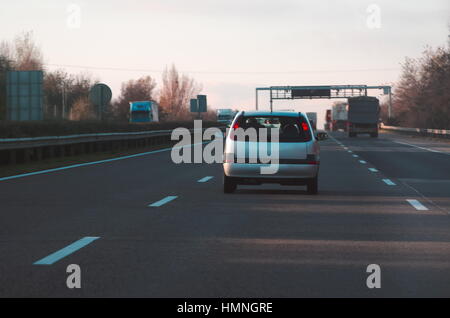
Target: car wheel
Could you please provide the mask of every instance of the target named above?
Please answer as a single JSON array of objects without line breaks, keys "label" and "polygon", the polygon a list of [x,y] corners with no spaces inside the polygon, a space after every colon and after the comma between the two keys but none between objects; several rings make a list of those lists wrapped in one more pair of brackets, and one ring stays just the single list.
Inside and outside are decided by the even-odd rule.
[{"label": "car wheel", "polygon": [[316,177],[310,180],[307,185],[307,190],[308,194],[312,194],[314,195],[318,193],[318,176],[316,176]]},{"label": "car wheel", "polygon": [[224,193],[232,193],[236,190],[237,186],[237,185],[231,178],[224,175],[223,178],[223,189]]}]

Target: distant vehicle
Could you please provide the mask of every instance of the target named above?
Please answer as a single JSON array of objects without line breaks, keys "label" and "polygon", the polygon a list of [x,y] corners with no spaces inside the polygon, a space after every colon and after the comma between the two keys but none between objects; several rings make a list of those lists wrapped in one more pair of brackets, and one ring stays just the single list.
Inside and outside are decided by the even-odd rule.
[{"label": "distant vehicle", "polygon": [[235,112],[231,109],[218,109],[216,115],[217,113],[217,121],[220,123],[224,123],[226,124],[231,123],[235,115]]},{"label": "distant vehicle", "polygon": [[340,104],[334,105],[332,106],[331,115],[331,129],[332,131],[336,131],[340,129],[347,130],[347,122],[348,118],[347,109],[347,103],[342,103]]},{"label": "distant vehicle", "polygon": [[153,101],[135,101],[130,103],[130,123],[141,123],[154,122],[158,122],[159,120],[158,104]]},{"label": "distant vehicle", "polygon": [[348,133],[349,137],[355,137],[359,134],[370,134],[371,137],[374,138],[378,137],[378,129],[380,110],[379,100],[375,97],[365,96],[356,97],[348,98]]},{"label": "distant vehicle", "polygon": [[307,117],[310,121],[314,131],[315,130],[317,129],[317,113],[315,112],[307,112],[306,115]]},{"label": "distant vehicle", "polygon": [[[227,134],[225,145],[224,162],[223,166],[224,170],[223,189],[225,193],[233,193],[239,184],[252,184],[257,185],[265,183],[275,183],[283,185],[306,185],[309,194],[318,194],[318,177],[320,161],[320,150],[317,139],[313,132],[310,122],[304,114],[296,112],[273,112],[254,111],[250,112],[238,112]],[[258,149],[264,146],[271,150],[270,142],[251,141],[239,140],[235,131],[240,128],[246,129],[253,127],[259,132],[259,128],[274,128],[279,130],[279,162],[278,171],[273,174],[261,174],[261,167],[268,167],[256,158],[250,157],[252,153],[258,153]],[[238,157],[243,155],[237,149],[241,149],[245,157]],[[257,163],[251,163],[253,158]]]},{"label": "distant vehicle", "polygon": [[329,110],[326,110],[325,121],[324,129],[328,131],[331,130],[331,109],[327,109]]}]

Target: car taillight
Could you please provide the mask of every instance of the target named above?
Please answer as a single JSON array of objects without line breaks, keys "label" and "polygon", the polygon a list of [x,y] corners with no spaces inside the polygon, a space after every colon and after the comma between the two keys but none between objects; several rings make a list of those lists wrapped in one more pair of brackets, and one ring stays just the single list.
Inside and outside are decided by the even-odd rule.
[{"label": "car taillight", "polygon": [[239,123],[237,122],[236,121],[232,127],[231,126],[231,131],[229,135],[230,139],[234,140],[236,138],[234,138],[235,136],[234,131],[238,129],[239,127]]},{"label": "car taillight", "polygon": [[305,131],[305,132],[309,130],[309,127],[307,123],[303,122],[301,123],[303,131]]}]

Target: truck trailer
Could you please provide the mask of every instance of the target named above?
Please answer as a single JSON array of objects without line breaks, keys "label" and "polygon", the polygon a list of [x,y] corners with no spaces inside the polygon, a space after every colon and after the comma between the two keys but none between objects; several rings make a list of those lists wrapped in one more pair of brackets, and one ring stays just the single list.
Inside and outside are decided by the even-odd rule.
[{"label": "truck trailer", "polygon": [[370,134],[371,137],[374,138],[378,137],[378,130],[380,110],[379,100],[375,97],[367,96],[356,97],[348,98],[348,137],[355,137],[359,134]]},{"label": "truck trailer", "polygon": [[347,103],[340,103],[332,106],[331,115],[331,129],[332,131],[336,131],[340,129],[347,130],[347,122],[348,118],[347,107]]},{"label": "truck trailer", "polygon": [[324,129],[327,131],[331,130],[331,109],[327,109],[326,112],[325,116],[325,120]]}]

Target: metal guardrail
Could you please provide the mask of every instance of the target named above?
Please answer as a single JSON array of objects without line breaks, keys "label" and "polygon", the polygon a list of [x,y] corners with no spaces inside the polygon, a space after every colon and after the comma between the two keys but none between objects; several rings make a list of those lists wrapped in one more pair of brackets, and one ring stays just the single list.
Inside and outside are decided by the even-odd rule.
[{"label": "metal guardrail", "polygon": [[[82,134],[75,135],[59,136],[32,137],[30,138],[4,138],[0,139],[0,165],[5,164],[25,163],[31,161],[38,161],[46,158],[70,156],[80,154],[87,153],[124,150],[132,148],[144,148],[144,147],[165,145],[175,143],[171,139],[172,130],[154,130],[152,131],[130,132],[102,133]],[[189,129],[189,131],[194,133],[201,129]],[[203,128],[202,131],[208,128]]]},{"label": "metal guardrail", "polygon": [[431,129],[415,128],[411,128],[392,126],[387,126],[383,124],[381,126],[382,129],[389,130],[404,132],[410,133],[414,133],[424,135],[432,135],[443,136],[449,138],[450,138],[450,130],[436,129]]},{"label": "metal guardrail", "polygon": [[0,143],[20,142],[33,141],[59,140],[70,139],[85,137],[91,137],[114,136],[120,136],[141,135],[159,133],[171,132],[171,130],[154,130],[152,131],[130,132],[106,133],[102,133],[80,134],[75,135],[55,136],[32,137],[22,138],[0,138]]},{"label": "metal guardrail", "polygon": [[[31,147],[58,145],[70,144],[86,142],[112,141],[137,139],[150,137],[170,135],[173,130],[150,130],[152,131],[128,132],[104,133],[79,134],[75,135],[57,136],[32,137],[24,138],[0,138],[0,150],[11,149],[19,149]],[[195,129],[190,129],[191,132],[195,132]]]}]

